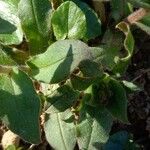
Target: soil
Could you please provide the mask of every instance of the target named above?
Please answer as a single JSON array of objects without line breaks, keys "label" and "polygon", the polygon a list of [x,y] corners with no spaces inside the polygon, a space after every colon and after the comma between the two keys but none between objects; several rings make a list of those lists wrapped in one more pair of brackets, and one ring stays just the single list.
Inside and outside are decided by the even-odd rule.
[{"label": "soil", "polygon": [[143,146],[143,149],[148,150],[150,149],[150,37],[140,30],[135,30],[133,34],[135,38],[136,51],[137,51],[134,55],[132,59],[131,65],[128,68],[128,70],[126,76],[127,77],[129,81],[134,81],[132,82],[138,85],[143,89],[142,91],[127,95],[129,96],[128,101],[129,99],[128,106],[128,117],[131,124],[129,128],[130,128],[130,132],[133,133],[134,141]]},{"label": "soil", "polygon": [[128,125],[117,122],[114,123],[112,130],[113,133],[121,130],[125,130],[133,135],[133,141],[139,145],[141,150],[150,150],[150,37],[140,30],[136,29],[133,34],[135,38],[135,45],[136,45],[135,49],[135,53],[132,58],[131,63],[128,68],[128,69],[124,78],[128,81],[131,81],[142,89],[141,91],[128,94],[128,117],[130,124]]}]

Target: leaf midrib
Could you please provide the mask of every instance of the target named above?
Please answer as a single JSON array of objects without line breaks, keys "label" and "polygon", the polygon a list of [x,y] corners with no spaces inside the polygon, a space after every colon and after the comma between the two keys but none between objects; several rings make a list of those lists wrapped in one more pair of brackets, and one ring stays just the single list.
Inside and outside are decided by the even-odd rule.
[{"label": "leaf midrib", "polygon": [[60,120],[60,114],[58,114],[60,113],[56,114],[58,122],[58,126],[59,126],[61,138],[64,146],[65,150],[67,150],[67,148],[63,134],[63,131]]},{"label": "leaf midrib", "polygon": [[31,5],[34,21],[35,19],[35,23],[37,28],[37,32],[41,35],[40,30],[40,25],[38,23],[38,19],[36,13],[37,15],[34,2],[33,1],[35,0],[31,0]]},{"label": "leaf midrib", "polygon": [[[65,59],[66,59],[70,57],[71,56],[75,55],[79,55],[79,53],[74,53],[73,55],[69,55],[58,60],[52,63],[45,65],[44,65],[38,68],[40,68],[41,69],[49,67],[59,62],[59,61],[63,61],[65,57]],[[38,57],[38,59],[39,59],[39,58]],[[32,64],[32,61],[31,62]],[[34,64],[34,63],[33,62],[33,64]],[[35,64],[36,64],[36,63],[35,62]],[[38,66],[38,65],[37,64],[37,66]]]}]

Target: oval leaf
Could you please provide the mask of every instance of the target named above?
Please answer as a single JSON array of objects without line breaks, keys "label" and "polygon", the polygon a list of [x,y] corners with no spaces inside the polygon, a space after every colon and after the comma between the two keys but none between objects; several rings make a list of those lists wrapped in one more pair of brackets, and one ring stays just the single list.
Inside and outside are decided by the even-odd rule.
[{"label": "oval leaf", "polygon": [[19,4],[19,15],[20,17],[23,30],[29,43],[29,45],[30,51],[32,55],[39,53],[44,52],[48,46],[48,41],[50,38],[50,12],[51,8],[49,0],[21,0]]},{"label": "oval leaf", "polygon": [[52,24],[54,32],[55,35],[57,40],[62,39],[68,38],[71,39],[83,39],[84,35],[85,37],[86,29],[86,19],[84,14],[81,10],[75,3],[71,1],[66,1],[68,2],[65,2],[59,7],[57,9],[53,14],[52,19]]},{"label": "oval leaf", "polygon": [[0,75],[0,118],[8,128],[18,135],[26,141],[37,144],[40,142],[39,118],[40,106],[40,101],[34,89],[32,82],[26,74],[21,71],[14,69],[11,74],[11,76],[5,75]]},{"label": "oval leaf", "polygon": [[86,34],[84,38],[86,40],[93,39],[101,34],[101,22],[96,13],[85,3],[78,0],[74,0],[74,1],[79,8],[84,12],[86,19]]},{"label": "oval leaf", "polygon": [[88,46],[82,42],[81,41],[73,40],[61,40],[56,42],[49,47],[45,53],[41,54],[30,59],[27,63],[31,68],[31,74],[35,79],[48,83],[57,83],[67,78],[74,69],[78,66],[80,62],[86,59],[92,59],[92,57]]},{"label": "oval leaf", "polygon": [[65,120],[73,116],[70,110],[67,110],[67,111],[60,113],[56,113],[51,115],[47,115],[46,121],[44,127],[45,132],[47,141],[48,141],[51,146],[56,150],[73,150],[75,146],[76,142],[76,135],[75,126],[73,120],[72,122],[68,122]]},{"label": "oval leaf", "polygon": [[111,129],[112,123],[113,122],[112,118],[110,114],[105,108],[99,107],[95,107],[85,106],[80,113],[80,122],[77,126],[77,141],[80,149],[95,150],[101,149],[102,145],[107,142],[107,141],[109,137],[109,133]]},{"label": "oval leaf", "polygon": [[127,112],[127,99],[125,90],[120,83],[116,80],[111,78],[109,82],[109,87],[112,93],[112,96],[110,97],[108,105],[107,104],[107,109],[111,112],[113,116],[122,121],[126,123],[128,123]]},{"label": "oval leaf", "polygon": [[[23,38],[23,34],[22,30],[20,26],[20,21],[18,17],[17,10],[17,5],[14,4],[16,3],[10,2],[12,1],[0,0],[0,17],[1,33],[3,29],[3,33],[1,34],[0,32],[0,40],[2,44],[6,45],[19,44],[21,43]],[[4,28],[5,30],[6,33],[4,33]],[[6,22],[5,23],[5,24],[2,23]],[[5,26],[5,28],[2,27]],[[7,28],[7,33],[6,31]]]}]

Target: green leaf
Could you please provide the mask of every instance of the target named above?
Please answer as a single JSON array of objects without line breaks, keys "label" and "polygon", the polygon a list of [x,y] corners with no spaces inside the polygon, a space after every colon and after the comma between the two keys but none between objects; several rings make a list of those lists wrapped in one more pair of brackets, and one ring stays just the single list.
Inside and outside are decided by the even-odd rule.
[{"label": "green leaf", "polygon": [[[103,44],[96,48],[97,52],[96,51],[93,53],[97,54],[95,57],[95,61],[98,62],[100,61],[102,63],[103,67],[110,71],[111,71],[116,74],[123,74],[127,68],[131,58],[133,54],[134,46],[134,40],[131,32],[129,26],[124,22],[122,22],[117,25],[117,27],[122,31],[123,31],[126,37],[125,36],[124,45],[125,51],[123,54],[121,51],[123,47],[123,39],[121,34],[115,31],[115,32],[109,29],[108,29],[104,35],[102,42]],[[95,48],[91,48],[94,50]],[[98,51],[99,48],[99,53]]]},{"label": "green leaf", "polygon": [[124,17],[128,16],[132,11],[132,8],[130,4],[123,0],[111,0],[110,5],[111,3],[111,10],[112,8],[111,13],[112,17],[117,21],[118,21]]},{"label": "green leaf", "polygon": [[14,7],[18,8],[18,4],[20,0],[2,0],[10,4],[16,6]]},{"label": "green leaf", "polygon": [[115,27],[121,30],[125,35],[126,36],[124,42],[124,47],[126,51],[127,55],[126,53],[126,56],[118,58],[116,61],[117,64],[113,70],[113,72],[121,74],[123,74],[126,70],[130,62],[131,58],[133,54],[134,46],[134,42],[135,44],[133,36],[130,30],[130,28],[128,24],[124,22],[121,22]]},{"label": "green leaf", "polygon": [[98,36],[101,35],[101,22],[98,17],[96,13],[85,3],[78,0],[73,0],[80,9],[84,12],[86,19],[86,27],[87,29],[86,34],[84,39],[86,40],[93,39]]},{"label": "green leaf", "polygon": [[4,150],[22,150],[21,146],[20,148],[16,148],[16,146],[14,145],[10,145]]},{"label": "green leaf", "polygon": [[77,101],[79,94],[77,91],[75,91],[70,87],[66,85],[65,85],[61,87],[60,87],[53,92],[52,94],[47,97],[47,99],[46,104],[47,102],[46,109],[46,113],[51,113],[49,114],[55,113],[62,112],[69,108]]},{"label": "green leaf", "polygon": [[128,2],[129,2],[135,6],[140,7],[148,8],[149,10],[150,6],[150,1],[148,0],[128,0]]},{"label": "green leaf", "polygon": [[53,148],[53,149],[58,150],[73,150],[76,144],[76,135],[75,126],[73,120],[72,122],[68,122],[65,120],[73,116],[70,110],[67,110],[67,111],[60,113],[56,113],[51,115],[47,115],[46,120],[44,127],[45,135],[46,133],[46,138],[49,143]]},{"label": "green leaf", "polygon": [[0,34],[10,34],[16,30],[16,27],[14,25],[7,21],[1,18],[0,19]]},{"label": "green leaf", "polygon": [[16,149],[15,145],[10,145],[5,149],[8,150],[16,150]]},{"label": "green leaf", "polygon": [[[4,24],[3,24],[5,21],[5,31],[7,28],[7,33],[3,33],[0,33],[0,42],[5,45],[19,44],[21,43],[23,38],[23,34],[22,30],[20,26],[20,21],[18,17],[17,10],[17,5],[9,0],[9,1],[4,0],[0,0],[0,17],[1,25],[0,23],[1,32],[3,29],[3,32],[4,32]],[[9,28],[9,33],[8,31]]]},{"label": "green leaf", "polygon": [[0,64],[3,65],[16,65],[16,63],[7,55],[5,51],[3,51],[3,47],[1,45],[0,47]]},{"label": "green leaf", "polygon": [[102,71],[101,65],[100,65],[95,62],[91,62],[90,60],[84,60],[86,61],[81,62],[80,66],[79,64],[80,73],[79,75],[73,74],[71,76],[71,82],[74,89],[80,90],[84,90],[89,87],[92,83],[96,82],[97,79],[102,77],[103,73],[103,69]]},{"label": "green leaf", "polygon": [[112,123],[113,122],[112,118],[110,114],[105,108],[99,107],[91,107],[86,105],[81,111],[80,114],[80,121],[76,128],[77,128],[77,142],[80,150],[81,149],[94,150],[101,149],[102,145],[107,142],[107,141],[109,137],[109,133],[111,129]]},{"label": "green leaf", "polygon": [[48,83],[57,83],[67,78],[74,69],[78,66],[80,62],[86,59],[92,59],[92,58],[89,47],[87,45],[80,41],[74,40],[61,40],[56,42],[49,47],[46,52],[37,56],[31,58],[27,63],[31,68],[31,74],[35,79]]},{"label": "green leaf", "polygon": [[103,50],[101,51],[103,51],[101,55],[102,56],[103,54],[103,58],[101,59],[102,63],[103,67],[109,70],[113,70],[113,68],[117,65],[117,61],[116,60],[118,59],[121,48],[122,50],[123,44],[122,45],[123,41],[122,35],[117,32],[111,31],[113,30],[108,29],[105,33],[103,38],[102,43],[104,43],[104,45],[100,45],[100,46]]},{"label": "green leaf", "polygon": [[138,86],[131,82],[123,80],[122,82],[127,89],[131,91],[141,91],[142,89]]},{"label": "green leaf", "polygon": [[111,92],[112,95],[111,96],[109,99],[109,104],[108,102],[107,108],[112,114],[115,117],[123,122],[128,123],[127,112],[127,99],[125,90],[122,86],[117,80],[110,78],[109,84],[109,88]]},{"label": "green leaf", "polygon": [[31,55],[35,55],[35,54],[44,52],[48,46],[48,41],[50,38],[50,29],[51,31],[50,24],[50,18],[51,10],[50,1],[48,0],[21,0],[19,4],[19,15],[20,17],[23,30],[24,31],[28,42]]},{"label": "green leaf", "polygon": [[146,33],[150,35],[150,12],[149,14],[142,18],[139,22],[135,22],[136,25],[140,28],[142,28],[140,29],[146,32]]},{"label": "green leaf", "polygon": [[55,35],[57,40],[62,39],[67,39],[65,38],[74,39],[83,39],[86,33],[86,18],[84,14],[80,8],[73,2],[72,1],[68,1],[61,4],[53,14],[52,19],[52,24],[54,32],[54,36]]},{"label": "green leaf", "polygon": [[147,33],[149,36],[150,34],[150,26],[147,26],[147,25],[140,22],[136,22],[135,24],[141,29]]},{"label": "green leaf", "polygon": [[0,118],[6,126],[15,133],[17,134],[26,141],[37,144],[40,142],[39,118],[40,106],[40,102],[39,98],[36,93],[32,82],[28,76],[24,73],[23,72],[16,69],[12,70],[11,75],[0,75]]}]

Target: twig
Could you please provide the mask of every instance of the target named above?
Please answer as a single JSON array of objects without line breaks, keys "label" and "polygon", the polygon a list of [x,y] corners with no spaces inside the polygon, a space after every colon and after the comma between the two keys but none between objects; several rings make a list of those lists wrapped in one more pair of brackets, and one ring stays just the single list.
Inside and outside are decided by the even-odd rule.
[{"label": "twig", "polygon": [[134,82],[140,78],[145,74],[149,72],[150,72],[150,68],[143,71],[143,72],[132,80],[132,82]]},{"label": "twig", "polygon": [[126,18],[125,17],[124,21],[129,24],[133,24],[138,21],[140,20],[149,13],[150,13],[150,10],[142,8],[139,9],[131,14]]}]

